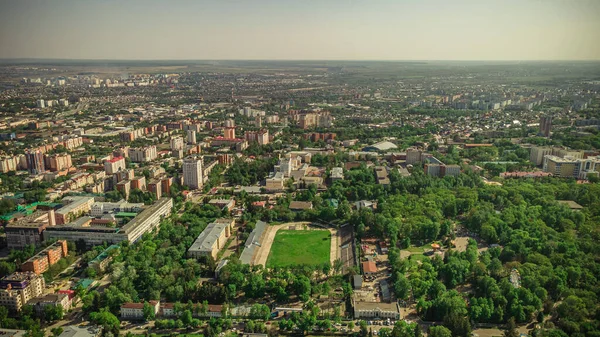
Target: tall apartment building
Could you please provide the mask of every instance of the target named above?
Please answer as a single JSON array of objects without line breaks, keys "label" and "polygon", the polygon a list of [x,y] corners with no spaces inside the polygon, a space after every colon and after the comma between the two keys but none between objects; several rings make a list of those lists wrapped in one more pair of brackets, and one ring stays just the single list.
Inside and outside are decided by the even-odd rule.
[{"label": "tall apartment building", "polygon": [[317,122],[317,115],[313,113],[310,113],[301,115],[300,114],[299,125],[302,129],[307,129],[311,127],[316,126]]},{"label": "tall apartment building", "polygon": [[113,158],[104,162],[104,167],[106,174],[112,175],[113,174],[121,170],[125,170],[126,168],[126,162],[124,157],[115,157]]},{"label": "tall apartment building", "polygon": [[127,199],[128,199],[130,194],[131,188],[131,181],[129,180],[122,180],[116,184],[116,189]]},{"label": "tall apartment building", "polygon": [[153,180],[149,182],[147,187],[148,191],[154,194],[155,195],[157,199],[161,198],[162,194],[161,180]]},{"label": "tall apartment building", "polygon": [[172,137],[170,141],[170,148],[172,151],[176,151],[183,150],[184,148],[184,141],[182,137],[176,136],[178,137]]},{"label": "tall apartment building", "polygon": [[144,191],[146,190],[146,180],[145,176],[140,176],[142,177],[136,177],[132,179],[131,180],[131,188],[134,189],[138,189]]},{"label": "tall apartment building", "polygon": [[192,130],[188,130],[187,133],[187,143],[190,144],[197,144],[197,140],[196,131]]},{"label": "tall apartment building", "polygon": [[45,281],[43,277],[32,272],[17,272],[0,279],[0,305],[5,307],[10,311],[15,312],[19,312],[26,303],[33,298],[43,295],[45,287]]},{"label": "tall apartment building", "polygon": [[156,146],[152,145],[148,146],[139,148],[134,148],[130,149],[129,154],[132,162],[149,162],[155,160],[157,157],[157,150]]},{"label": "tall apartment building", "polygon": [[198,189],[202,187],[203,183],[203,171],[202,167],[203,163],[203,157],[189,157],[184,160],[183,167],[184,185],[189,187],[193,189]]},{"label": "tall apartment building", "polygon": [[254,131],[246,131],[245,134],[245,140],[249,142],[258,142],[259,145],[265,145],[269,143],[269,134],[268,130],[264,130]]},{"label": "tall apartment building", "polygon": [[236,138],[235,135],[235,127],[226,127],[224,130],[224,138],[228,139],[232,139]]},{"label": "tall apartment building", "polygon": [[57,154],[50,156],[46,157],[46,162],[45,164],[47,169],[54,172],[63,170],[72,167],[72,160],[70,154],[62,153],[64,154]]},{"label": "tall apartment building", "polygon": [[551,132],[552,121],[552,117],[550,116],[544,116],[540,118],[539,129],[539,134],[545,137],[549,137]]},{"label": "tall apartment building", "polygon": [[38,150],[34,151],[26,151],[25,156],[28,170],[32,174],[40,174],[45,172],[45,166],[44,155],[41,151]]},{"label": "tall apartment building", "polygon": [[551,155],[552,153],[552,147],[539,147],[535,146],[531,148],[530,153],[530,161],[537,166],[541,166],[542,165],[544,161],[544,157],[547,155]]},{"label": "tall apartment building", "polygon": [[16,171],[20,166],[21,158],[20,156],[10,156],[12,157],[8,157],[0,158],[0,172],[5,173],[12,171]]},{"label": "tall apartment building", "polygon": [[230,128],[235,127],[235,121],[231,119],[224,121],[224,125],[226,128]]}]

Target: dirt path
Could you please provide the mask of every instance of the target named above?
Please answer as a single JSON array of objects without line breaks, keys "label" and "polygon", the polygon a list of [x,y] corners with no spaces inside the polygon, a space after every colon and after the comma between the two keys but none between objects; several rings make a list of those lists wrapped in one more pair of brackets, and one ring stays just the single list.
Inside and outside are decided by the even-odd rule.
[{"label": "dirt path", "polygon": [[[256,253],[253,259],[253,265],[261,264],[261,265],[265,266],[276,234],[278,230],[287,228],[291,226],[296,226],[296,229],[300,230],[304,229],[303,227],[310,224],[310,222],[293,222],[278,225],[268,226],[263,235],[260,248]],[[339,230],[330,228],[329,230],[331,234],[330,261],[332,265],[335,260],[338,259],[341,254],[339,244]],[[319,228],[314,230],[323,230]]]}]

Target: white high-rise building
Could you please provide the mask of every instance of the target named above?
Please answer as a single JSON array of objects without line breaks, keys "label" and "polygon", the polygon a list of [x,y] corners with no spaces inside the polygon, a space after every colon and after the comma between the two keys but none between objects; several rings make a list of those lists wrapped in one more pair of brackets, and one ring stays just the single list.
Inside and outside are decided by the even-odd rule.
[{"label": "white high-rise building", "polygon": [[187,133],[187,143],[190,144],[197,144],[196,131],[192,130],[188,130]]},{"label": "white high-rise building", "polygon": [[203,183],[203,171],[202,167],[203,165],[203,161],[202,157],[189,157],[184,160],[183,167],[184,185],[189,187],[193,189],[198,189],[202,187]]},{"label": "white high-rise building", "polygon": [[36,102],[37,107],[40,108],[45,108],[45,101],[42,99],[38,100]]},{"label": "white high-rise building", "polygon": [[184,141],[182,137],[176,136],[178,137],[175,137],[171,138],[170,145],[172,151],[176,151],[183,150],[184,146]]}]

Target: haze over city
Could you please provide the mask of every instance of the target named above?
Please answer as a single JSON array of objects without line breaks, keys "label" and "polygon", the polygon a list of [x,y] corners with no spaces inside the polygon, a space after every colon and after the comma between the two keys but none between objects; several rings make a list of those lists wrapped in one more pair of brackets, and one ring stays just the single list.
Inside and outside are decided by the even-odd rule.
[{"label": "haze over city", "polygon": [[464,0],[450,1],[383,0],[365,1],[285,1],[267,0],[245,1],[150,1],[146,0],[116,1],[43,0],[21,1],[1,0],[0,5],[0,58],[175,60],[219,59],[310,60],[600,60],[600,1],[589,0],[567,1],[560,0],[538,1],[495,0],[489,1]]},{"label": "haze over city", "polygon": [[600,337],[600,0],[124,0],[0,0],[0,337],[276,337],[281,336],[414,337]]}]

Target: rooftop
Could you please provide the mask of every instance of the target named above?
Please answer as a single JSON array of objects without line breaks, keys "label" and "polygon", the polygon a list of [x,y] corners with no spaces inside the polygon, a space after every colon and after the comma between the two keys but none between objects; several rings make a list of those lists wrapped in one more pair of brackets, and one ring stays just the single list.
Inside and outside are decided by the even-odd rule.
[{"label": "rooftop", "polygon": [[377,267],[375,262],[373,261],[366,261],[362,263],[363,271],[365,273],[376,273],[377,271]]},{"label": "rooftop", "polygon": [[400,312],[397,303],[374,302],[370,302],[356,301],[354,304],[355,309],[358,310],[372,310],[385,311]]},{"label": "rooftop", "polygon": [[558,203],[565,205],[571,209],[574,210],[580,210],[584,208],[584,207],[574,201],[568,200],[557,200]]},{"label": "rooftop", "polygon": [[240,256],[241,263],[246,264],[251,264],[252,260],[256,247],[260,245],[260,239],[268,224],[262,221],[257,221],[254,230],[250,234],[248,238],[245,243],[245,247]]},{"label": "rooftop", "polygon": [[61,208],[56,211],[57,214],[66,214],[72,211],[84,203],[86,203],[94,200],[94,198],[92,197],[80,196],[73,196],[62,199],[65,200],[69,202],[68,204]]},{"label": "rooftop", "polygon": [[107,160],[107,162],[112,163],[119,161],[125,158],[121,157],[114,157],[113,159]]},{"label": "rooftop", "polygon": [[211,253],[214,245],[227,227],[231,225],[231,220],[223,219],[219,219],[214,222],[209,224],[202,232],[195,241],[189,249],[188,252],[204,252]]}]

